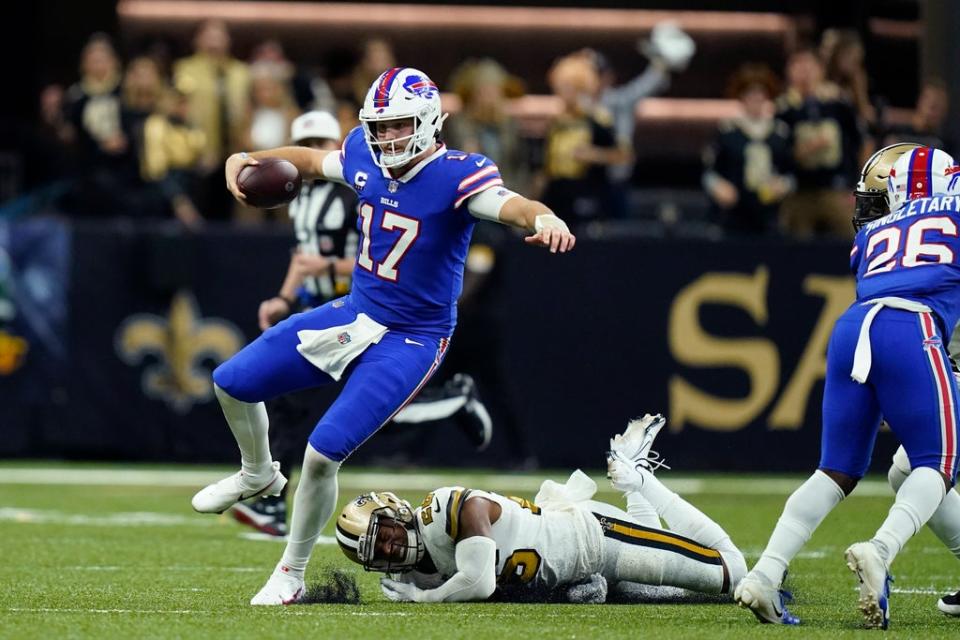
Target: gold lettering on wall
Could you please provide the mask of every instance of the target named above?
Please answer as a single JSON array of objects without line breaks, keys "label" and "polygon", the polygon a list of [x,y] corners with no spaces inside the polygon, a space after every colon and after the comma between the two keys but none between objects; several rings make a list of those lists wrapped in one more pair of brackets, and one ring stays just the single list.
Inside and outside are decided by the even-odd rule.
[{"label": "gold lettering on wall", "polygon": [[668,328],[669,347],[674,358],[683,365],[701,368],[740,368],[750,379],[750,393],[742,398],[719,397],[700,390],[678,375],[671,376],[669,383],[669,401],[672,430],[681,430],[688,422],[709,430],[730,431],[741,429],[757,417],[768,405],[778,388],[780,370],[778,349],[771,340],[759,337],[745,338],[730,338],[713,336],[704,331],[699,320],[700,307],[710,303],[743,308],[759,326],[765,325],[768,318],[766,297],[769,275],[767,266],[760,266],[753,274],[707,273],[680,291],[671,306]]},{"label": "gold lettering on wall", "polygon": [[825,301],[816,325],[806,342],[806,346],[798,364],[785,389],[770,415],[768,424],[771,429],[786,430],[797,430],[802,426],[813,385],[825,376],[826,368],[826,348],[835,322],[855,297],[855,280],[849,276],[830,276],[813,274],[806,277],[803,284],[803,291],[809,295],[821,296]]}]

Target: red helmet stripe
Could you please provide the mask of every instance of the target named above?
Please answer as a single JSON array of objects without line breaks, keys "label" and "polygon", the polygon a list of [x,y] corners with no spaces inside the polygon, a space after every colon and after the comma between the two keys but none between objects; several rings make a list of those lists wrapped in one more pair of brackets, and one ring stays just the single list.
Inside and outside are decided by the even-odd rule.
[{"label": "red helmet stripe", "polygon": [[397,75],[403,68],[395,67],[384,73],[375,93],[374,100],[374,107],[380,108],[388,106],[389,102],[389,89]]},{"label": "red helmet stripe", "polygon": [[919,147],[911,152],[911,156],[907,178],[907,200],[918,198],[929,197],[932,193],[932,168],[933,150],[928,147]]}]

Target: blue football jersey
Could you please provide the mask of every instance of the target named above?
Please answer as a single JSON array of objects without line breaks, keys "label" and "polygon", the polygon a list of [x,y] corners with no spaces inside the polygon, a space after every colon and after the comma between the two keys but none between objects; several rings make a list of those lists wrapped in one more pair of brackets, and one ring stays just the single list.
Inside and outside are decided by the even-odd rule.
[{"label": "blue football jersey", "polygon": [[466,201],[470,196],[503,183],[497,166],[485,156],[450,150],[441,145],[435,153],[396,179],[375,163],[361,127],[356,127],[346,136],[341,153],[344,179],[356,192],[360,201],[357,224],[360,235],[351,293],[355,306],[377,321],[393,329],[443,336],[451,335],[456,322],[456,304],[462,289],[463,270],[475,219],[467,210]]},{"label": "blue football jersey", "polygon": [[924,303],[932,309],[943,323],[943,329],[949,336],[960,315],[960,196],[943,195],[909,201],[896,211],[866,225],[857,233],[851,253],[851,267],[857,277],[857,301],[864,301],[883,296],[895,296]]}]

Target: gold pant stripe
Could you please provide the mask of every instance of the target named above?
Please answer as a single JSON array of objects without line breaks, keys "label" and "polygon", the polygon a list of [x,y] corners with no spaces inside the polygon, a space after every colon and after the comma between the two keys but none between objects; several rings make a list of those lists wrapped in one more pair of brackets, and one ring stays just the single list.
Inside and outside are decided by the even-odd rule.
[{"label": "gold pant stripe", "polygon": [[646,540],[663,543],[683,549],[706,557],[715,558],[720,558],[720,552],[714,549],[702,546],[685,539],[673,536],[666,532],[655,532],[635,528],[616,523],[611,523],[610,529],[622,535],[641,540]]}]

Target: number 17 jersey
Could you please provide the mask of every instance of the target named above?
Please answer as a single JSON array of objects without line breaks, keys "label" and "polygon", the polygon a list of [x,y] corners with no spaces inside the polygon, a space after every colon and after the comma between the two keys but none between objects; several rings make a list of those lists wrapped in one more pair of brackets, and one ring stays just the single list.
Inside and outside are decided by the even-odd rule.
[{"label": "number 17 jersey", "polygon": [[462,289],[463,270],[475,219],[467,210],[466,200],[482,191],[503,184],[497,166],[485,156],[449,150],[442,143],[435,152],[398,178],[376,165],[362,129],[357,126],[345,138],[341,154],[344,180],[359,196],[358,225],[360,237],[351,293],[352,301],[358,309],[389,328],[437,337],[450,336],[456,323],[456,303]]},{"label": "number 17 jersey", "polygon": [[943,324],[942,328],[948,336],[960,317],[960,197],[948,195],[911,200],[898,210],[864,226],[856,236],[851,254],[851,267],[857,278],[857,301],[862,302],[879,297],[894,296],[924,303],[931,308]]}]

